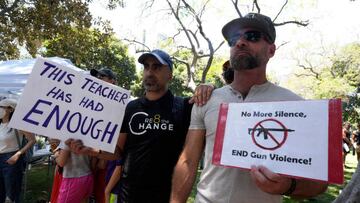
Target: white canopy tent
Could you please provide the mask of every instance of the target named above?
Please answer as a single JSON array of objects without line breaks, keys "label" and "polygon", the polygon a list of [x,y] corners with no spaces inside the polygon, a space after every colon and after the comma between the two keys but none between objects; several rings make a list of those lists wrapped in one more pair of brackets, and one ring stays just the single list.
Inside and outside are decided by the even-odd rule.
[{"label": "white canopy tent", "polygon": [[[15,98],[19,96],[23,90],[24,87],[35,63],[36,59],[21,59],[23,60],[18,60],[0,61],[0,97],[10,97]],[[74,66],[70,60],[58,57],[51,57],[47,59],[59,64],[74,68],[74,69],[84,71]]]}]

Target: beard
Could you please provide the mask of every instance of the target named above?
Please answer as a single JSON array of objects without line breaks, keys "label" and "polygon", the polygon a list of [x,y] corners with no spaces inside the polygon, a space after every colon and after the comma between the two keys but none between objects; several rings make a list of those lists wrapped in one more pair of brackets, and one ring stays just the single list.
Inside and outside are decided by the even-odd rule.
[{"label": "beard", "polygon": [[145,91],[147,91],[154,92],[159,90],[160,88],[160,86],[158,82],[156,77],[152,76],[149,76],[143,79],[143,85],[145,89]]},{"label": "beard", "polygon": [[230,57],[230,61],[231,67],[235,70],[249,70],[259,67],[260,63],[259,57],[253,56],[249,54],[250,55],[233,55]]}]

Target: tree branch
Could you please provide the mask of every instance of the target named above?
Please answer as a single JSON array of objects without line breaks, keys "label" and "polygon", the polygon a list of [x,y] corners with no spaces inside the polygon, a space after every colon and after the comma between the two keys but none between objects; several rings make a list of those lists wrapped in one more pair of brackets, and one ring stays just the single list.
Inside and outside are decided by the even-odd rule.
[{"label": "tree branch", "polygon": [[287,21],[280,23],[274,23],[274,26],[281,26],[287,24],[295,24],[306,27],[309,23],[309,20],[305,20],[307,21]]},{"label": "tree branch", "polygon": [[[196,52],[196,49],[192,40],[189,33],[186,28],[182,21],[181,20],[178,14],[178,12],[176,12],[175,11],[174,7],[172,5],[169,0],[166,0],[175,18],[178,22],[185,33],[186,36],[190,44],[191,48],[193,52]],[[178,9],[176,10],[178,11]]]},{"label": "tree branch", "polygon": [[254,10],[254,5],[256,7],[257,11],[257,13],[260,13],[260,8],[258,4],[257,0],[253,0],[253,6],[252,10]]},{"label": "tree branch", "polygon": [[187,70],[187,78],[185,86],[188,87],[192,77],[191,76],[191,68],[190,64],[186,61],[181,59],[174,56],[171,57],[176,61],[185,65]]},{"label": "tree branch", "polygon": [[288,0],[286,0],[282,7],[281,8],[278,13],[273,20],[274,23],[275,21],[283,10],[287,4],[288,2]]},{"label": "tree branch", "polygon": [[234,7],[240,18],[243,17],[239,8],[238,7],[238,0],[231,0],[232,4],[233,2]]},{"label": "tree branch", "polygon": [[215,48],[214,52],[218,51],[218,50],[225,42],[226,41],[222,41],[218,46],[219,47]]},{"label": "tree branch", "polygon": [[[300,64],[300,62],[301,61],[297,60],[298,64],[298,66],[302,68],[307,71],[309,71],[313,74],[310,75],[316,78],[316,79],[321,80],[320,75],[321,74],[315,71],[315,67],[313,66],[309,60],[305,59],[305,62],[309,65],[307,66],[303,65],[305,64]],[[305,75],[304,73],[303,75]]]},{"label": "tree branch", "polygon": [[281,47],[289,43],[288,41],[286,42],[282,42],[278,47],[277,45],[276,50],[280,49]]},{"label": "tree branch", "polygon": [[[121,40],[123,40],[129,42],[131,44],[137,44],[141,45],[145,48],[148,50],[145,50],[145,53],[147,51],[151,51],[151,49],[145,44],[136,40],[132,40],[125,38]],[[143,50],[141,51],[136,50],[136,52],[144,52]]]},{"label": "tree branch", "polygon": [[[199,31],[202,37],[204,38],[208,45],[209,51],[211,53],[207,54],[209,55],[209,60],[208,58],[207,63],[203,71],[201,81],[203,83],[205,82],[207,73],[208,72],[210,67],[212,63],[214,53],[214,49],[211,41],[206,35],[204,31],[202,26],[202,22],[199,16],[198,15],[194,15],[196,21],[198,26]],[[193,8],[184,0],[182,0],[182,1],[187,9],[188,8],[191,12],[195,14],[195,12]]]}]

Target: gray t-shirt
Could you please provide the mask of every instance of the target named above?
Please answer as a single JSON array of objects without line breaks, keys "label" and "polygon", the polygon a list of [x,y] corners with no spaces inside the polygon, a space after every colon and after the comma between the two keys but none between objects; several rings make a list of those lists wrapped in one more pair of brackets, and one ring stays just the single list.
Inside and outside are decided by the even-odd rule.
[{"label": "gray t-shirt", "polygon": [[335,199],[333,203],[360,203],[360,162],[358,162],[358,164],[357,168],[350,181],[343,190],[339,196]]},{"label": "gray t-shirt", "polygon": [[261,85],[256,85],[252,87],[244,100],[241,94],[229,86],[225,86],[219,89],[214,90],[213,94],[207,104],[201,107],[194,105],[192,112],[191,121],[189,129],[206,129],[206,140],[204,162],[204,166],[197,189],[196,203],[258,203],[262,202],[271,203],[280,203],[283,198],[279,195],[271,195],[260,190],[251,179],[249,171],[212,165],[212,159],[215,135],[217,125],[219,108],[221,103],[259,102],[272,101],[287,101],[302,100],[301,97],[288,90],[268,82]]},{"label": "gray t-shirt", "polygon": [[[63,177],[66,178],[71,178],[82,177],[91,174],[90,161],[89,156],[85,155],[79,155],[72,152],[70,152],[70,156],[67,161],[64,167],[63,168]],[[70,150],[68,146],[62,142],[61,142],[58,147],[60,149],[69,151]]]}]

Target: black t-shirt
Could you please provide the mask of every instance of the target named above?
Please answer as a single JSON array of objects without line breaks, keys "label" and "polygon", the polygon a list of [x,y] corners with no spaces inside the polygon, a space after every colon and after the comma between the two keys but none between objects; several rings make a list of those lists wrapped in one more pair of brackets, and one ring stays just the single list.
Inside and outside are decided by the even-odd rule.
[{"label": "black t-shirt", "polygon": [[121,191],[119,196],[120,202],[138,203],[155,202],[153,203],[169,202],[171,187],[171,179],[173,170],[183,146],[190,121],[191,107],[186,99],[178,98],[174,102],[174,97],[169,90],[164,96],[155,101],[150,101],[145,98],[142,98],[132,101],[127,105],[121,131],[128,134],[124,150],[124,167],[121,179]]}]

